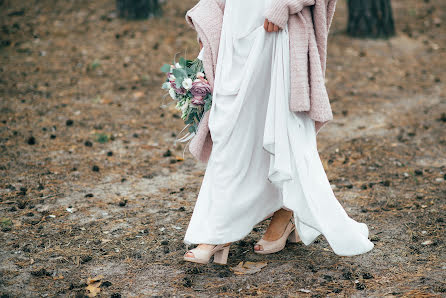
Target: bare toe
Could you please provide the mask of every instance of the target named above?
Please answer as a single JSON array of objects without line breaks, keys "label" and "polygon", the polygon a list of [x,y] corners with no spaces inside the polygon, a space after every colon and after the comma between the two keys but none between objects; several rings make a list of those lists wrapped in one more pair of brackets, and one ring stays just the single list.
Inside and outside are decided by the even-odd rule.
[{"label": "bare toe", "polygon": [[254,248],[254,250],[258,251],[262,250],[262,246],[260,245],[255,245]]},{"label": "bare toe", "polygon": [[191,251],[187,251],[189,252],[186,252],[185,256],[188,257],[189,257],[193,258],[194,256],[194,255]]}]

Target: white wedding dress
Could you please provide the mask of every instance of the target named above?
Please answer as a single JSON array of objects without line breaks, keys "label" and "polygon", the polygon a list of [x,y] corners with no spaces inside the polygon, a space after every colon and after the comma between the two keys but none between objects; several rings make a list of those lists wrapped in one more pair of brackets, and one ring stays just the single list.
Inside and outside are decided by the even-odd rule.
[{"label": "white wedding dress", "polygon": [[249,234],[254,226],[282,207],[293,211],[297,231],[303,243],[309,245],[322,233],[336,254],[346,256],[361,254],[373,249],[373,243],[368,240],[368,227],[363,223],[358,223],[348,216],[334,195],[318,155],[314,122],[305,112],[296,113],[289,110],[290,85],[288,28],[275,33],[267,33],[263,27],[264,19],[263,14],[272,0],[226,0],[213,92],[213,101],[209,118],[209,127],[213,142],[213,147],[193,213],[183,241],[187,244],[219,244],[237,241]]}]

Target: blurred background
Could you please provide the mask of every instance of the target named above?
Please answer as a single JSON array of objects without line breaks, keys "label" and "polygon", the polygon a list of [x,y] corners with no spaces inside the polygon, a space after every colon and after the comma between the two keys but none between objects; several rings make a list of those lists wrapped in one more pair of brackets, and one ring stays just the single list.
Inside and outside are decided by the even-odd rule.
[{"label": "blurred background", "polygon": [[[120,297],[158,295],[301,296],[444,296],[446,289],[445,226],[446,126],[446,2],[442,0],[339,0],[329,36],[326,81],[335,119],[318,134],[319,151],[335,194],[350,216],[369,225],[375,248],[368,254],[348,258],[336,256],[322,237],[311,246],[291,245],[277,255],[259,256],[252,253],[252,246],[265,230],[267,223],[259,224],[247,238],[232,245],[228,266],[196,266],[182,262],[185,246],[182,242],[206,166],[195,161],[184,144],[174,143],[183,123],[173,105],[164,108],[171,100],[160,87],[166,77],[158,70],[178,53],[190,59],[195,58],[199,50],[195,32],[185,23],[184,14],[198,1],[112,0],[0,0],[0,291],[1,297],[58,296],[103,296]],[[267,262],[267,266],[254,274],[232,270],[240,261]]]}]

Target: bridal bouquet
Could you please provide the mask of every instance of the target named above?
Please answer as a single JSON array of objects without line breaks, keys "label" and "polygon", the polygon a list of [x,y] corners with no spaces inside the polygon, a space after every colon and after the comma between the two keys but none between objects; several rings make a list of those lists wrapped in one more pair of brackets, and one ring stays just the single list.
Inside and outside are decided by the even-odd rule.
[{"label": "bridal bouquet", "polygon": [[183,130],[188,127],[188,134],[179,140],[183,142],[188,140],[194,136],[197,131],[198,125],[204,113],[211,108],[212,100],[212,96],[211,87],[204,73],[203,63],[200,59],[190,60],[181,57],[178,62],[174,62],[172,65],[166,64],[161,67],[161,71],[167,74],[166,81],[162,84],[162,89],[168,90],[170,96],[176,103],[176,107],[181,113],[181,117],[185,122],[186,126]]}]

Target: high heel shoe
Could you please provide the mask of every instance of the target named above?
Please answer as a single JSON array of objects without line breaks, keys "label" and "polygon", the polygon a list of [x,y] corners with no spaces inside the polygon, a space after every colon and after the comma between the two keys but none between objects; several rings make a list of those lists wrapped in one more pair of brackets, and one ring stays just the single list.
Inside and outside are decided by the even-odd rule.
[{"label": "high heel shoe", "polygon": [[[184,260],[197,263],[203,264],[207,264],[212,256],[213,254],[214,256],[213,262],[219,264],[226,264],[229,252],[230,244],[226,245],[222,244],[216,245],[213,249],[209,251],[195,248],[186,252],[184,256]],[[194,256],[192,257],[185,255],[190,252],[192,252]]]},{"label": "high heel shoe", "polygon": [[254,250],[255,253],[262,254],[269,254],[274,253],[280,251],[285,247],[287,240],[291,243],[296,243],[300,241],[300,239],[298,235],[292,217],[289,223],[288,223],[284,232],[280,238],[276,240],[272,241],[267,241],[262,238],[255,244],[263,246],[261,250]]}]

